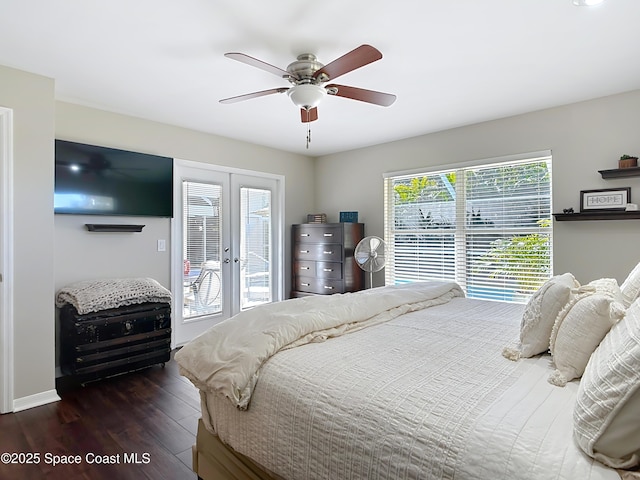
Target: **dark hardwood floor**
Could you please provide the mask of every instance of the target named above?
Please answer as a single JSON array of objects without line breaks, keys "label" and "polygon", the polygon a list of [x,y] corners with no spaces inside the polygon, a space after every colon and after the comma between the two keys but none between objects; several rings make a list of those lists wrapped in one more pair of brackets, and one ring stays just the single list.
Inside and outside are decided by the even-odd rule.
[{"label": "dark hardwood floor", "polygon": [[[200,409],[199,395],[195,387],[185,378],[179,375],[176,362],[172,360],[163,367],[156,366],[132,373],[88,384],[83,387],[58,390],[62,401],[15,413],[0,415],[0,453],[23,454],[14,456],[17,463],[6,464],[4,455],[0,464],[0,479],[92,479],[141,479],[166,480],[195,479],[196,475],[191,469],[191,447],[194,443]],[[24,464],[25,459],[35,461],[35,453],[39,453],[39,463]],[[53,465],[54,459],[58,461],[76,461],[79,463]]]}]

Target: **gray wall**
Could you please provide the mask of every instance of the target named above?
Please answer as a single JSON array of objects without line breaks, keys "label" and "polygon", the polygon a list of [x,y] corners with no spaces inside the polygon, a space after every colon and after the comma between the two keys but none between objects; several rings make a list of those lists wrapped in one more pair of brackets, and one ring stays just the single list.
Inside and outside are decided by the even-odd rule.
[{"label": "gray wall", "polygon": [[0,105],[13,109],[14,207],[14,252],[14,282],[12,288],[14,311],[14,398],[20,398],[51,391],[55,388],[54,371],[54,270],[53,167],[55,109],[54,96],[54,82],[50,79],[0,66]]},{"label": "gray wall", "polygon": [[[340,210],[359,210],[359,220],[366,223],[366,235],[383,235],[383,173],[459,163],[468,161],[543,150],[553,150],[553,208],[555,213],[571,206],[579,212],[579,190],[622,187],[631,186],[631,202],[640,203],[640,177],[604,181],[597,170],[617,168],[617,159],[623,154],[640,154],[640,90],[627,93],[459,128],[368,148],[322,157],[316,162],[316,210],[326,212],[334,222]],[[583,283],[602,277],[614,277],[621,282],[640,260],[640,221],[554,222],[554,273],[572,272]],[[379,272],[374,278],[374,285],[384,284],[384,272]]]}]

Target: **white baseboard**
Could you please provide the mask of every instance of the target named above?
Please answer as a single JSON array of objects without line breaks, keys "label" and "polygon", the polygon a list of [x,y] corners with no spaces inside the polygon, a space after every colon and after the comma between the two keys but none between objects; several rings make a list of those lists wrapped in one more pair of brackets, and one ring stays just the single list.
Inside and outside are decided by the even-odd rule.
[{"label": "white baseboard", "polygon": [[61,400],[55,389],[24,397],[15,399],[13,403],[13,413],[55,402]]}]

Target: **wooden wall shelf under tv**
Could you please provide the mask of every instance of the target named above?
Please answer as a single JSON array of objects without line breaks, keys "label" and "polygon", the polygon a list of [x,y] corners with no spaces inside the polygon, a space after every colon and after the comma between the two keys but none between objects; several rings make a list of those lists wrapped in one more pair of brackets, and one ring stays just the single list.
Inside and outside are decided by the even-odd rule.
[{"label": "wooden wall shelf under tv", "polygon": [[145,225],[123,224],[85,224],[88,231],[93,232],[141,232]]}]

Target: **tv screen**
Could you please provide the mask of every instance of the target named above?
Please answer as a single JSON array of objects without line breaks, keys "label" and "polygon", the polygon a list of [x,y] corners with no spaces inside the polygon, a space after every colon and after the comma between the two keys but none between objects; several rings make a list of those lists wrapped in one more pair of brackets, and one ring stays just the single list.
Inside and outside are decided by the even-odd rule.
[{"label": "tv screen", "polygon": [[163,217],[173,217],[173,158],[133,152],[60,140],[55,140],[55,177],[54,210],[55,214],[76,214]]}]

